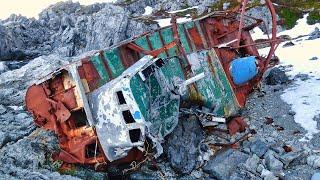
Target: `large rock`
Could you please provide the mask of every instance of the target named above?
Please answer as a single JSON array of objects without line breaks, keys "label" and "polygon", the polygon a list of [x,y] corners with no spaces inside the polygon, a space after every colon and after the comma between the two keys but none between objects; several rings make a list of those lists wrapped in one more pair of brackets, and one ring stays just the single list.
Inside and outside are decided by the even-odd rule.
[{"label": "large rock", "polygon": [[276,177],[272,172],[265,169],[264,169],[261,174],[261,177],[265,180],[277,180],[280,179]]},{"label": "large rock", "polygon": [[247,160],[245,164],[246,168],[253,171],[256,171],[257,168],[259,163],[260,159],[257,155],[254,154],[253,156],[248,159]]},{"label": "large rock", "polygon": [[[258,7],[251,8],[247,11],[246,15],[247,15],[251,16],[255,18],[262,19],[266,25],[267,26],[261,25],[259,26],[262,31],[266,33],[267,32],[269,32],[270,33],[272,29],[272,18],[268,8],[266,7],[268,6],[256,6]],[[281,26],[277,26],[277,31],[280,32],[284,30],[286,30]],[[277,14],[276,16],[277,20],[280,20],[280,18]]]},{"label": "large rock", "polygon": [[307,160],[307,164],[312,167],[315,168],[320,168],[320,156],[318,155],[312,155],[308,157]]},{"label": "large rock", "polygon": [[289,164],[303,155],[303,153],[299,151],[297,152],[291,152],[283,154],[280,158],[280,159],[284,164],[286,167],[290,165]]},{"label": "large rock", "polygon": [[222,179],[229,179],[230,177],[237,168],[241,163],[245,163],[246,161],[249,157],[250,156],[237,150],[229,149],[219,154],[218,154],[203,167],[203,171],[209,174],[211,178]]},{"label": "large rock", "polygon": [[0,115],[0,148],[1,148],[10,142],[15,142],[20,139],[28,135],[35,130],[35,127],[32,118],[24,112],[20,111],[17,111],[7,110],[5,114]]},{"label": "large rock", "polygon": [[309,34],[309,36],[308,40],[312,40],[320,38],[320,31],[318,27],[317,26],[313,32]]},{"label": "large rock", "polygon": [[48,154],[47,153],[56,149],[57,149],[55,136],[42,130],[38,130],[32,134],[20,140],[16,143],[7,145],[0,150],[0,165],[1,163],[0,172],[0,177],[6,179],[58,179],[62,180],[67,179],[79,179],[74,177],[66,175],[61,175],[57,172],[45,168]]},{"label": "large rock", "polygon": [[276,173],[277,172],[281,172],[283,169],[283,163],[279,160],[276,158],[275,157],[273,153],[268,153],[265,155],[265,159],[266,165],[268,169],[269,170]]},{"label": "large rock", "polygon": [[257,156],[262,157],[267,151],[269,149],[266,143],[260,139],[258,139],[254,141],[250,144],[250,149],[252,153],[256,154]]},{"label": "large rock", "polygon": [[267,85],[274,85],[287,83],[289,80],[288,76],[286,75],[285,71],[282,70],[277,67],[275,68],[273,68],[266,77],[265,80]]},{"label": "large rock", "polygon": [[199,154],[198,148],[200,143],[204,138],[204,133],[197,119],[193,117],[192,118],[179,120],[178,126],[174,130],[167,138],[165,146],[165,152],[168,158],[171,165],[177,172],[186,174],[191,172],[195,168]]},{"label": "large rock", "polygon": [[32,59],[41,55],[47,55],[57,51],[60,55],[69,56],[75,56],[87,51],[102,49],[134,36],[141,34],[146,31],[155,29],[158,25],[147,25],[142,22],[137,21],[131,18],[132,12],[123,7],[107,3],[82,6],[78,3],[74,3],[70,1],[58,3],[49,7],[40,13],[38,21],[33,18],[29,19],[22,16],[13,15],[1,22],[0,27],[0,60]]},{"label": "large rock", "polygon": [[0,97],[2,105],[13,105],[20,106],[24,104],[24,98],[27,87],[31,85],[41,78],[55,70],[66,64],[68,59],[64,60],[60,57],[56,55],[52,55],[48,56],[43,56],[35,59],[30,62],[26,65],[19,69],[8,71],[4,73],[0,74]]}]

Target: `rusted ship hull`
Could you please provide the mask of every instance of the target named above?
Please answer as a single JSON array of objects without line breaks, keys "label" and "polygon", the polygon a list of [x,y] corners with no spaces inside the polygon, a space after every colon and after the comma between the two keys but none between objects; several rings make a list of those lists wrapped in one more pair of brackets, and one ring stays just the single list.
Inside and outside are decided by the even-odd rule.
[{"label": "rusted ship hull", "polygon": [[[237,11],[217,12],[196,20],[180,24],[175,23],[176,17],[172,17],[172,26],[162,28],[124,42],[76,62],[54,72],[29,88],[26,95],[26,103],[28,110],[33,114],[35,123],[39,126],[57,133],[61,150],[55,157],[67,163],[76,163],[92,165],[105,165],[127,163],[140,160],[151,149],[173,130],[177,124],[179,115],[179,109],[197,106],[208,108],[213,116],[225,118],[231,134],[244,129],[245,124],[237,116],[238,111],[245,106],[246,97],[259,82],[269,63],[277,44],[276,34],[275,13],[270,0],[266,1],[272,15],[274,24],[272,38],[266,43],[270,43],[270,54],[265,58],[260,56],[249,31],[260,24],[259,20],[247,26],[243,19],[244,14]],[[241,11],[245,12],[246,0]],[[240,16],[240,21],[236,18]]]}]

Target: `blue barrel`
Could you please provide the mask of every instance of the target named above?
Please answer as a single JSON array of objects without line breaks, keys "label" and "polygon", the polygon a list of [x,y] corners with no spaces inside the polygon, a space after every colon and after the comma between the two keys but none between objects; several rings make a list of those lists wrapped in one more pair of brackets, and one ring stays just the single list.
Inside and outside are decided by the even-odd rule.
[{"label": "blue barrel", "polygon": [[230,67],[230,71],[233,81],[236,85],[240,85],[244,84],[252,79],[257,75],[258,71],[256,63],[256,60],[254,56],[251,56],[247,57],[236,59],[232,61]]}]

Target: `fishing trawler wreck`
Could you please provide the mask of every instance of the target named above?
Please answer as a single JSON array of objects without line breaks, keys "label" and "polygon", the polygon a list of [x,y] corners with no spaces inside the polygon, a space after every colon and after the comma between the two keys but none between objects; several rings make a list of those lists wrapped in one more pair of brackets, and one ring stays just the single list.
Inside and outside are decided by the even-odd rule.
[{"label": "fishing trawler wreck", "polygon": [[214,12],[203,17],[179,24],[176,21],[177,17],[173,15],[170,26],[159,29],[128,40],[105,50],[98,51],[94,55],[65,66],[45,77],[28,89],[26,96],[26,104],[28,111],[32,113],[35,123],[39,126],[55,132],[58,138],[61,151],[53,157],[67,163],[76,163],[89,165],[104,166],[129,163],[133,161],[140,161],[147,152],[153,151],[155,156],[161,155],[161,144],[166,136],[172,132],[177,125],[180,112],[190,108],[198,107],[195,112],[201,112],[201,107],[207,109],[205,126],[214,126],[225,122],[230,134],[234,134],[245,129],[247,125],[238,114],[239,110],[245,106],[246,97],[261,80],[263,74],[267,69],[279,41],[276,36],[276,16],[275,11],[270,0],[266,0],[266,4],[270,11],[272,18],[272,34],[269,40],[260,43],[269,44],[270,48],[269,54],[265,57],[260,56],[255,43],[251,37],[250,32],[254,27],[261,25],[263,21],[245,16],[247,0],[244,0],[238,8],[230,11]]}]

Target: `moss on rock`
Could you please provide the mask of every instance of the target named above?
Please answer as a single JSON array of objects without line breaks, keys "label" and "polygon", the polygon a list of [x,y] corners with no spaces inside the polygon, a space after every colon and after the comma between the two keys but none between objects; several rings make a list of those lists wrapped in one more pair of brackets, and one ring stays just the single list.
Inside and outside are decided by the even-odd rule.
[{"label": "moss on rock", "polygon": [[315,10],[311,12],[310,12],[308,17],[307,18],[307,23],[311,25],[313,24],[320,23],[320,10]]}]

